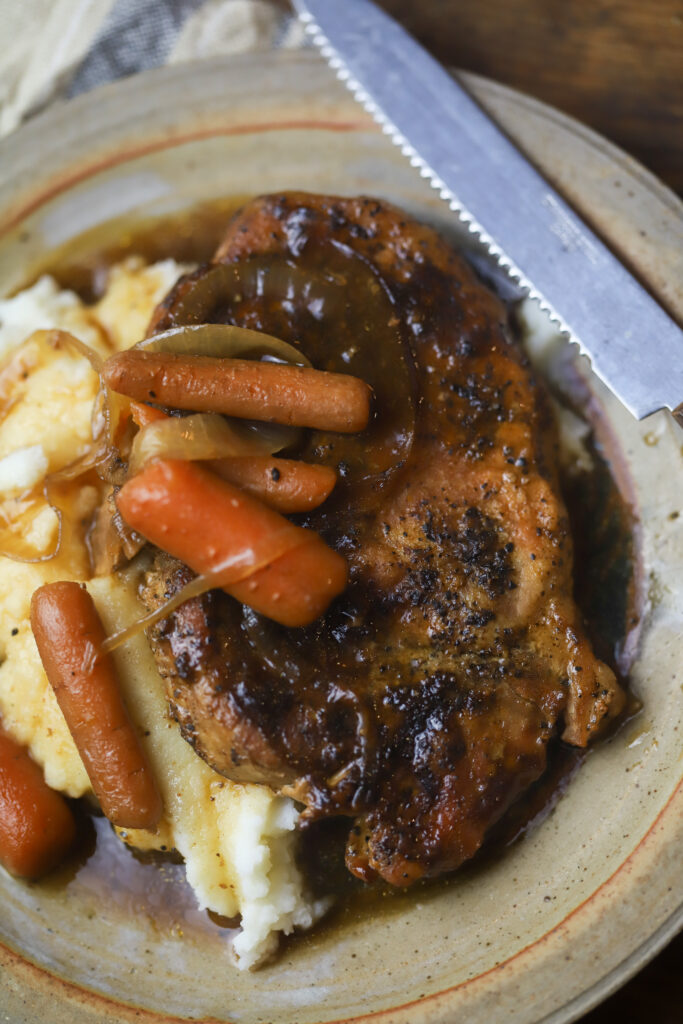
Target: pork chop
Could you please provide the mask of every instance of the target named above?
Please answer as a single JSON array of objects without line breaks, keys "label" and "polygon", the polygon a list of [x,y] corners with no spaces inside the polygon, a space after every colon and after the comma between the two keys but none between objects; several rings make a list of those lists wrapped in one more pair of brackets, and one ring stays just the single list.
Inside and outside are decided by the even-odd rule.
[{"label": "pork chop", "polygon": [[[440,235],[382,201],[291,193],[263,197],[247,204],[232,220],[213,264],[179,281],[153,318],[152,331],[192,322],[230,322],[276,335],[305,351],[315,367],[359,375],[374,387],[374,415],[366,432],[348,437],[310,432],[296,454],[337,468],[340,483],[325,506],[296,520],[316,530],[349,560],[350,584],[322,618],[305,628],[288,631],[217,590],[185,604],[150,632],[153,649],[183,735],[216,770],[233,779],[267,783],[304,804],[303,822],[338,814],[351,818],[346,865],[358,877],[401,885],[455,868],[476,852],[489,828],[545,769],[548,742],[554,736],[583,747],[623,705],[623,694],[610,668],[595,658],[572,595],[572,546],[557,477],[557,440],[547,396],[510,329],[507,310]],[[144,591],[147,604],[155,608],[192,576],[188,568],[159,552]]]}]

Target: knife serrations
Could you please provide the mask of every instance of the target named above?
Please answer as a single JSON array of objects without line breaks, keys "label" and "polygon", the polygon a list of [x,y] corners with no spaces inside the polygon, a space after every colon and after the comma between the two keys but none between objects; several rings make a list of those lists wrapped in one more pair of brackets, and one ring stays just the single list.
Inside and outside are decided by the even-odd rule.
[{"label": "knife serrations", "polygon": [[663,407],[675,410],[683,398],[683,332],[464,90],[405,30],[368,0],[292,0],[313,39],[343,81],[421,173],[487,247],[492,256],[530,293],[591,359],[593,369],[639,419]]}]

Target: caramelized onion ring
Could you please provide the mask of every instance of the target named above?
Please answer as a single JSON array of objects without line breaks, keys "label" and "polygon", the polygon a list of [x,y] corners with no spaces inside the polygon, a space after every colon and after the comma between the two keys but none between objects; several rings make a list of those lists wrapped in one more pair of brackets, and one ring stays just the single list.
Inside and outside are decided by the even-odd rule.
[{"label": "caramelized onion ring", "polygon": [[[195,355],[219,358],[243,358],[311,367],[311,362],[298,350],[284,341],[264,333],[226,324],[206,323],[175,327],[139,342],[134,348],[154,352],[165,352],[178,355]],[[294,446],[301,438],[301,429],[275,424],[266,424],[259,421],[242,421],[255,434],[264,436],[272,447],[267,451],[254,449],[254,454],[271,454]],[[224,455],[238,454],[225,450]],[[182,457],[169,454],[165,457]]]},{"label": "caramelized onion ring", "polygon": [[213,571],[200,574],[184,586],[174,596],[167,600],[157,609],[143,616],[127,627],[108,637],[101,647],[104,652],[112,651],[143,630],[147,629],[168,616],[183,603],[214,589],[220,589],[245,580],[261,569],[297,546],[288,531],[283,530],[282,535],[275,542],[270,538],[270,547],[262,551],[252,550],[247,558],[236,560]]},{"label": "caramelized onion ring", "polygon": [[219,460],[230,456],[271,455],[280,450],[281,440],[275,431],[258,431],[229,420],[219,414],[205,413],[180,417],[170,417],[150,423],[139,431],[132,444],[129,462],[129,475],[135,475],[153,458],[178,459],[189,461]]},{"label": "caramelized onion ring", "polygon": [[330,267],[321,272],[301,267],[290,261],[272,260],[256,257],[239,263],[217,263],[203,267],[179,280],[171,294],[172,303],[169,310],[160,309],[154,319],[168,327],[202,324],[222,320],[226,304],[246,298],[268,297],[278,303],[296,302],[297,307],[307,310],[316,319],[324,317],[334,320],[346,301],[346,275]]}]

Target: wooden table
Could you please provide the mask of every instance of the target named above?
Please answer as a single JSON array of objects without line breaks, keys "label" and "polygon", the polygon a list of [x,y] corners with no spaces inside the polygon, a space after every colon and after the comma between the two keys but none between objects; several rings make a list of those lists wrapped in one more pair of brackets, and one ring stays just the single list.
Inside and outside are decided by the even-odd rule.
[{"label": "wooden table", "polygon": [[378,0],[381,5],[401,21],[443,63],[480,73],[523,91],[586,123],[639,160],[673,189],[683,195],[683,0]]},{"label": "wooden table", "polygon": [[[582,121],[630,153],[678,193],[683,196],[683,0],[377,0],[445,64],[483,74],[529,94]],[[683,939],[682,935],[627,985],[582,1020],[582,1024],[677,1024],[683,1021]]]}]

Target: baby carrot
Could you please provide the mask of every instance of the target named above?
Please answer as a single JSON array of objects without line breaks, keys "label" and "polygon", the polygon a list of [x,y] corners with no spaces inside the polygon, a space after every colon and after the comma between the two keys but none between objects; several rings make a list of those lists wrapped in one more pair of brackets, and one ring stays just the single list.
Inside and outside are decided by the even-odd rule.
[{"label": "baby carrot", "polygon": [[251,495],[258,498],[275,510],[285,514],[299,513],[314,509],[324,502],[331,492],[336,482],[336,472],[329,467],[269,456],[239,456],[210,461],[209,467],[225,480]]},{"label": "baby carrot", "polygon": [[215,573],[218,578],[216,584],[257,611],[287,626],[303,626],[317,618],[346,584],[347,568],[345,560],[326,545],[315,532],[293,525],[275,511],[198,465],[177,460],[155,460],[120,488],[116,501],[121,514],[131,527],[200,574]]},{"label": "baby carrot", "polygon": [[[312,510],[324,502],[336,484],[336,472],[329,467],[305,463],[295,460],[256,455],[239,455],[210,460],[205,464],[224,479],[284,514],[292,514]],[[155,422],[170,418],[162,410],[131,400],[130,411],[134,422],[141,428]]]},{"label": "baby carrot", "polygon": [[44,668],[105,815],[117,826],[135,828],[153,828],[162,815],[162,801],[152,773],[122,699],[112,657],[100,651],[106,635],[93,601],[85,588],[76,582],[57,582],[42,586],[34,593],[31,604],[31,624]]},{"label": "baby carrot", "polygon": [[350,375],[326,372],[306,367],[259,361],[184,355],[131,349],[111,356],[105,363],[103,373],[107,385],[113,390],[140,401],[152,401],[170,407],[198,412],[216,412],[237,417],[346,433],[358,432],[366,427],[369,416],[370,388],[364,381]]},{"label": "baby carrot", "polygon": [[74,818],[69,806],[61,795],[47,785],[40,768],[31,758],[26,750],[18,744],[0,728],[0,862],[11,874],[31,879],[38,878],[56,867],[73,845],[76,833]]}]

